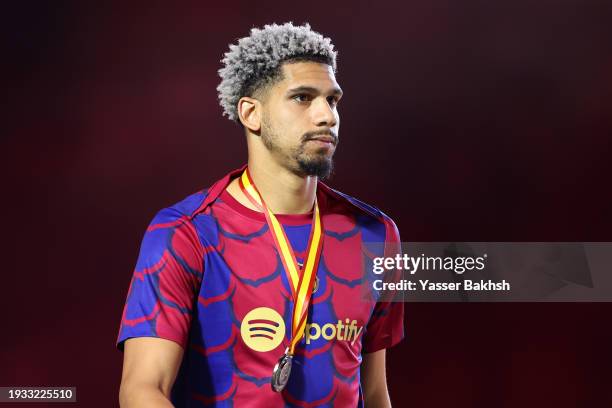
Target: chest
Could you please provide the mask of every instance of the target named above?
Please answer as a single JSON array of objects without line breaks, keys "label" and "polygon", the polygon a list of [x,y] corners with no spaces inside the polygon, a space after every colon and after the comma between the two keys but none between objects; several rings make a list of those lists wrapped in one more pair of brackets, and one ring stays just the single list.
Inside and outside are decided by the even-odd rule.
[{"label": "chest", "polygon": [[[239,234],[222,230],[218,235],[217,245],[206,253],[205,270],[199,296],[200,318],[204,320],[215,319],[221,314],[225,318],[230,317],[235,327],[240,330],[242,338],[248,343],[252,332],[258,335],[253,342],[256,348],[266,349],[265,343],[278,346],[290,338],[293,303],[289,281],[271,235],[264,224],[260,229],[252,229]],[[300,347],[307,350],[324,347],[329,343],[334,343],[358,353],[361,345],[361,339],[374,305],[366,300],[363,276],[361,238],[359,230],[340,234],[324,233],[321,256],[316,273],[318,289],[313,293],[306,327]],[[309,226],[285,227],[298,262],[304,263],[310,230]],[[210,307],[214,302],[224,304]]]}]

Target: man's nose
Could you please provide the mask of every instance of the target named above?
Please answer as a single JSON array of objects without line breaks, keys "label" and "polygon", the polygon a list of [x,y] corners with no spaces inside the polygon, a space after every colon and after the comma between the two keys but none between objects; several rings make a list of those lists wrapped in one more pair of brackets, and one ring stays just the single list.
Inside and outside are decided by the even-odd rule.
[{"label": "man's nose", "polygon": [[313,117],[313,121],[316,126],[336,127],[338,119],[337,116],[337,112],[330,105],[326,98],[320,97],[315,99],[312,113]]}]

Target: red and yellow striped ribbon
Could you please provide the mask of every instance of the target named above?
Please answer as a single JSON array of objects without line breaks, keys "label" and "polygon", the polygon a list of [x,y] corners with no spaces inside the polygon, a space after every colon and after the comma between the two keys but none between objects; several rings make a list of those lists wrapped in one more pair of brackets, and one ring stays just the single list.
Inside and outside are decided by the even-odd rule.
[{"label": "red and yellow striped ribbon", "polygon": [[292,331],[289,349],[289,353],[293,355],[296,346],[303,336],[314,283],[322,248],[322,224],[317,201],[315,196],[313,217],[304,266],[300,268],[298,264],[292,247],[282,226],[273,212],[269,209],[252,181],[247,167],[240,178],[239,183],[241,189],[245,195],[254,206],[264,213],[271,233],[278,251],[290,284],[294,303],[292,318]]}]

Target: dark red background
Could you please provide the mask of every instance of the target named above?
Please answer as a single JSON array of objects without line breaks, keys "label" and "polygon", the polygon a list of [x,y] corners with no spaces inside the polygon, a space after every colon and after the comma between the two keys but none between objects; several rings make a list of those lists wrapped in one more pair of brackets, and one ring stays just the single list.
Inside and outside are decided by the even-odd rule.
[{"label": "dark red background", "polygon": [[[2,148],[3,269],[0,300],[2,325],[0,385],[77,386],[80,407],[116,406],[122,355],[113,348],[122,308],[143,231],[156,211],[205,186],[245,161],[245,146],[240,129],[222,116],[216,99],[217,70],[228,43],[247,34],[250,27],[274,21],[310,22],[314,28],[331,37],[340,51],[338,79],[346,93],[341,105],[342,125],[333,186],[382,208],[397,221],[404,241],[610,241],[610,152],[612,122],[612,7],[609,2],[592,0],[554,1],[499,0],[493,1],[422,0],[407,2],[246,2],[140,4],[22,3],[2,10],[4,89]],[[389,352],[389,382],[394,405],[417,407],[612,407],[610,390],[612,355],[609,304],[406,304],[406,341]]]}]

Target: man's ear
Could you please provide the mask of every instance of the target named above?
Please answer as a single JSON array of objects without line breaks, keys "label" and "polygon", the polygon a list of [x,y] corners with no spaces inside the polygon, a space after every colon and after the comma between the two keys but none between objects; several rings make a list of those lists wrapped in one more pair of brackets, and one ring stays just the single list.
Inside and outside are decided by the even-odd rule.
[{"label": "man's ear", "polygon": [[238,102],[237,110],[239,118],[241,123],[252,132],[256,133],[260,131],[261,125],[261,113],[262,107],[261,102],[256,99],[248,97],[242,97]]}]

